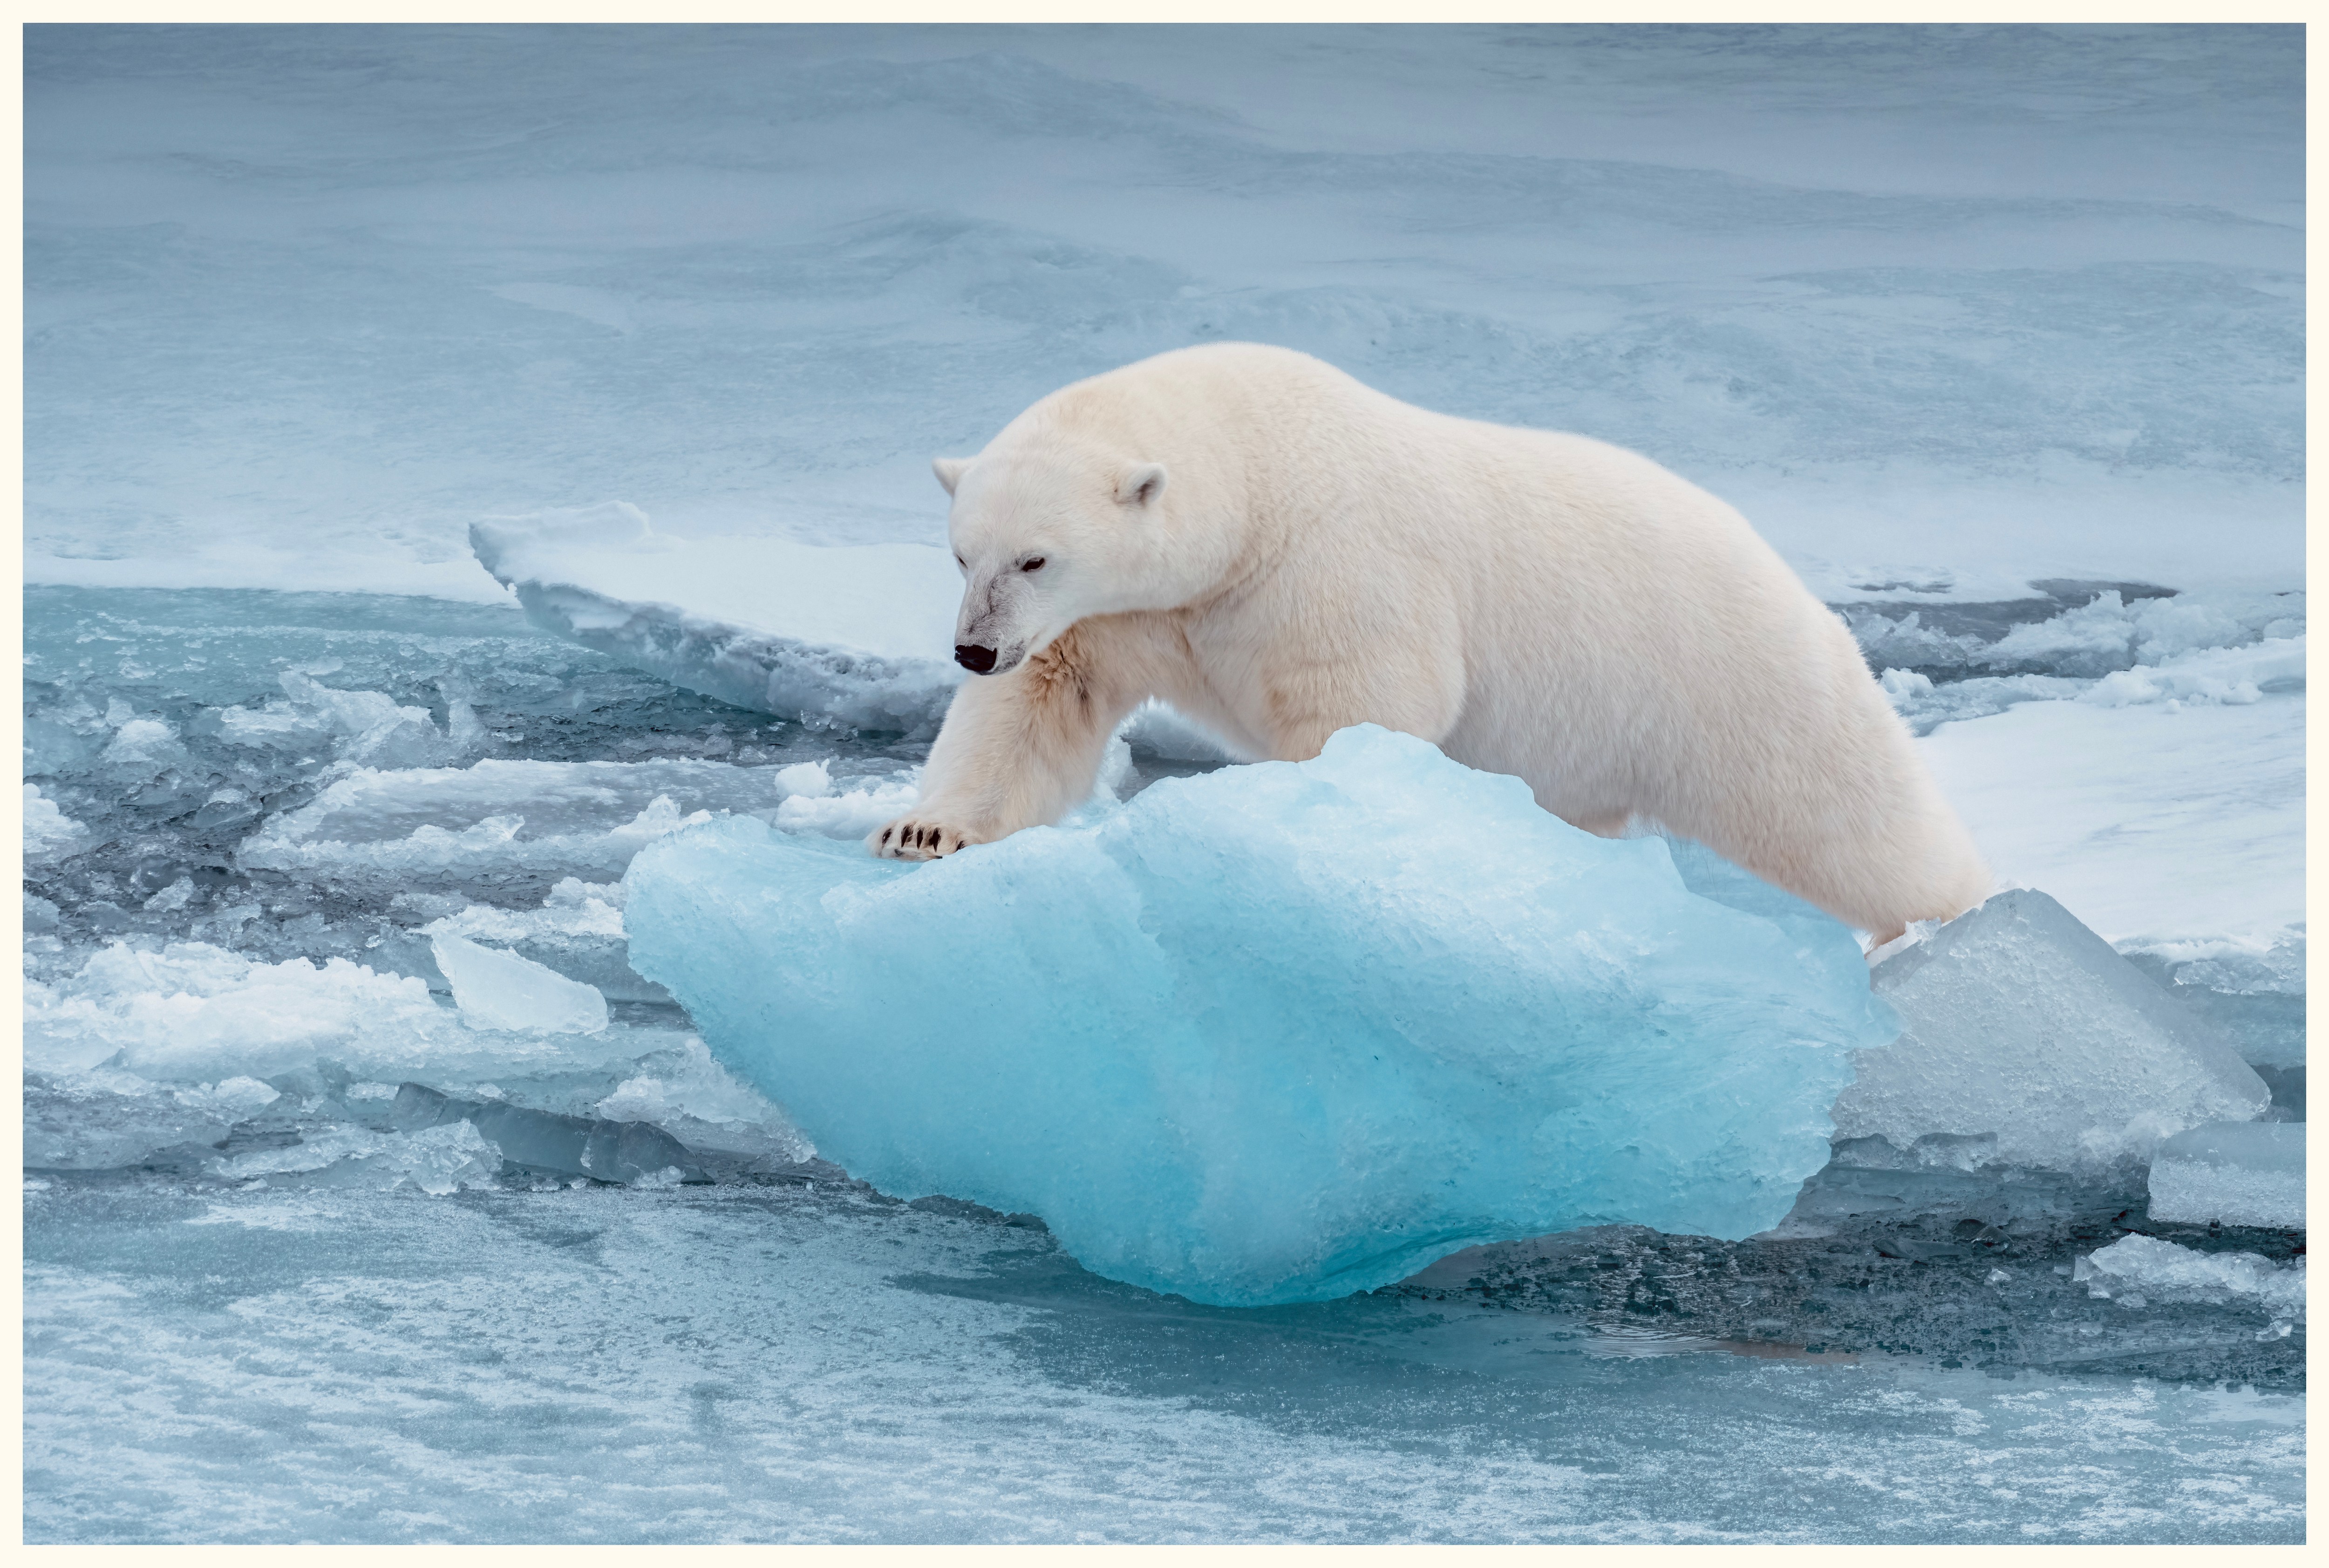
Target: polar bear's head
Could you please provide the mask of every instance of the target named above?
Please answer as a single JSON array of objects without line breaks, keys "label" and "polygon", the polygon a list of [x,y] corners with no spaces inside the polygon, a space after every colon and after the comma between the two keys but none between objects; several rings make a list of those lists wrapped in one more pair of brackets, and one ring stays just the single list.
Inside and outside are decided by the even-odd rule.
[{"label": "polar bear's head", "polygon": [[975,458],[934,458],[934,471],[953,498],[949,523],[950,544],[966,581],[955,633],[957,662],[977,675],[1006,674],[1087,616],[1159,607],[1156,563],[1166,470],[1157,462],[1100,454],[1076,443],[1037,442],[993,447]]}]

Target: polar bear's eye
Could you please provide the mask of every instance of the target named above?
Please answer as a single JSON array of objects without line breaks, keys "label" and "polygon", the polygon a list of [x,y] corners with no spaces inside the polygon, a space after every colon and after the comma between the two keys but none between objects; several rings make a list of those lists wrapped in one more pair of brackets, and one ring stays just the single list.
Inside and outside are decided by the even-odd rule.
[{"label": "polar bear's eye", "polygon": [[1046,558],[1040,556],[1029,559],[1022,564],[1022,571],[1028,572],[1033,572],[1042,569],[1046,564]]}]

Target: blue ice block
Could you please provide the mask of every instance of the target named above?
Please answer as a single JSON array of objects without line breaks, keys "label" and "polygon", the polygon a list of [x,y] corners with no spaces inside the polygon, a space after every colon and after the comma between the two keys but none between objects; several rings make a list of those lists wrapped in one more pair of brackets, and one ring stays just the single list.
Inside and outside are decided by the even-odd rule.
[{"label": "blue ice block", "polygon": [[1897,1030],[1847,930],[1796,902],[1759,893],[1719,902],[1687,889],[1663,839],[1598,839],[1542,811],[1520,780],[1465,769],[1421,741],[1363,725],[1337,734],[1314,761],[1251,765],[1156,784],[1113,812],[910,866],[736,817],[670,836],[641,852],[627,876],[632,964],[684,1001],[716,1056],[783,1103],[825,1156],[894,1195],[941,1194],[1042,1217],[1071,1254],[1097,1273],[1213,1304],[1249,1305],[1325,1299],[1391,1282],[1464,1245],[1614,1222],[1735,1239],[1774,1224],[1828,1154],[1828,1107],[1853,1076],[1852,1049],[1883,1045]]}]

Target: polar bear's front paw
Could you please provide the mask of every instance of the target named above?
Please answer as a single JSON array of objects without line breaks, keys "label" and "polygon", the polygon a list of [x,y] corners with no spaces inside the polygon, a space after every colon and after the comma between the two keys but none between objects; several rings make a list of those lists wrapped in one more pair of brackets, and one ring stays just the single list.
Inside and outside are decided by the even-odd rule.
[{"label": "polar bear's front paw", "polygon": [[964,830],[933,820],[910,816],[893,821],[873,833],[867,840],[868,846],[876,856],[909,860],[924,860],[947,856],[974,841]]}]

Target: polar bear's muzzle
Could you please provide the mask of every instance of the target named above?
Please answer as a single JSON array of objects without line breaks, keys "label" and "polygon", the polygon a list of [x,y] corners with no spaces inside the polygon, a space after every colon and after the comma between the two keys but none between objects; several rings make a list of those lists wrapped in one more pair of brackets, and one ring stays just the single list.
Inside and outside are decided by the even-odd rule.
[{"label": "polar bear's muzzle", "polygon": [[1003,649],[975,644],[957,644],[955,647],[955,661],[971,673],[981,675],[1004,675],[1017,667],[1026,657],[1026,646],[1023,642]]}]

